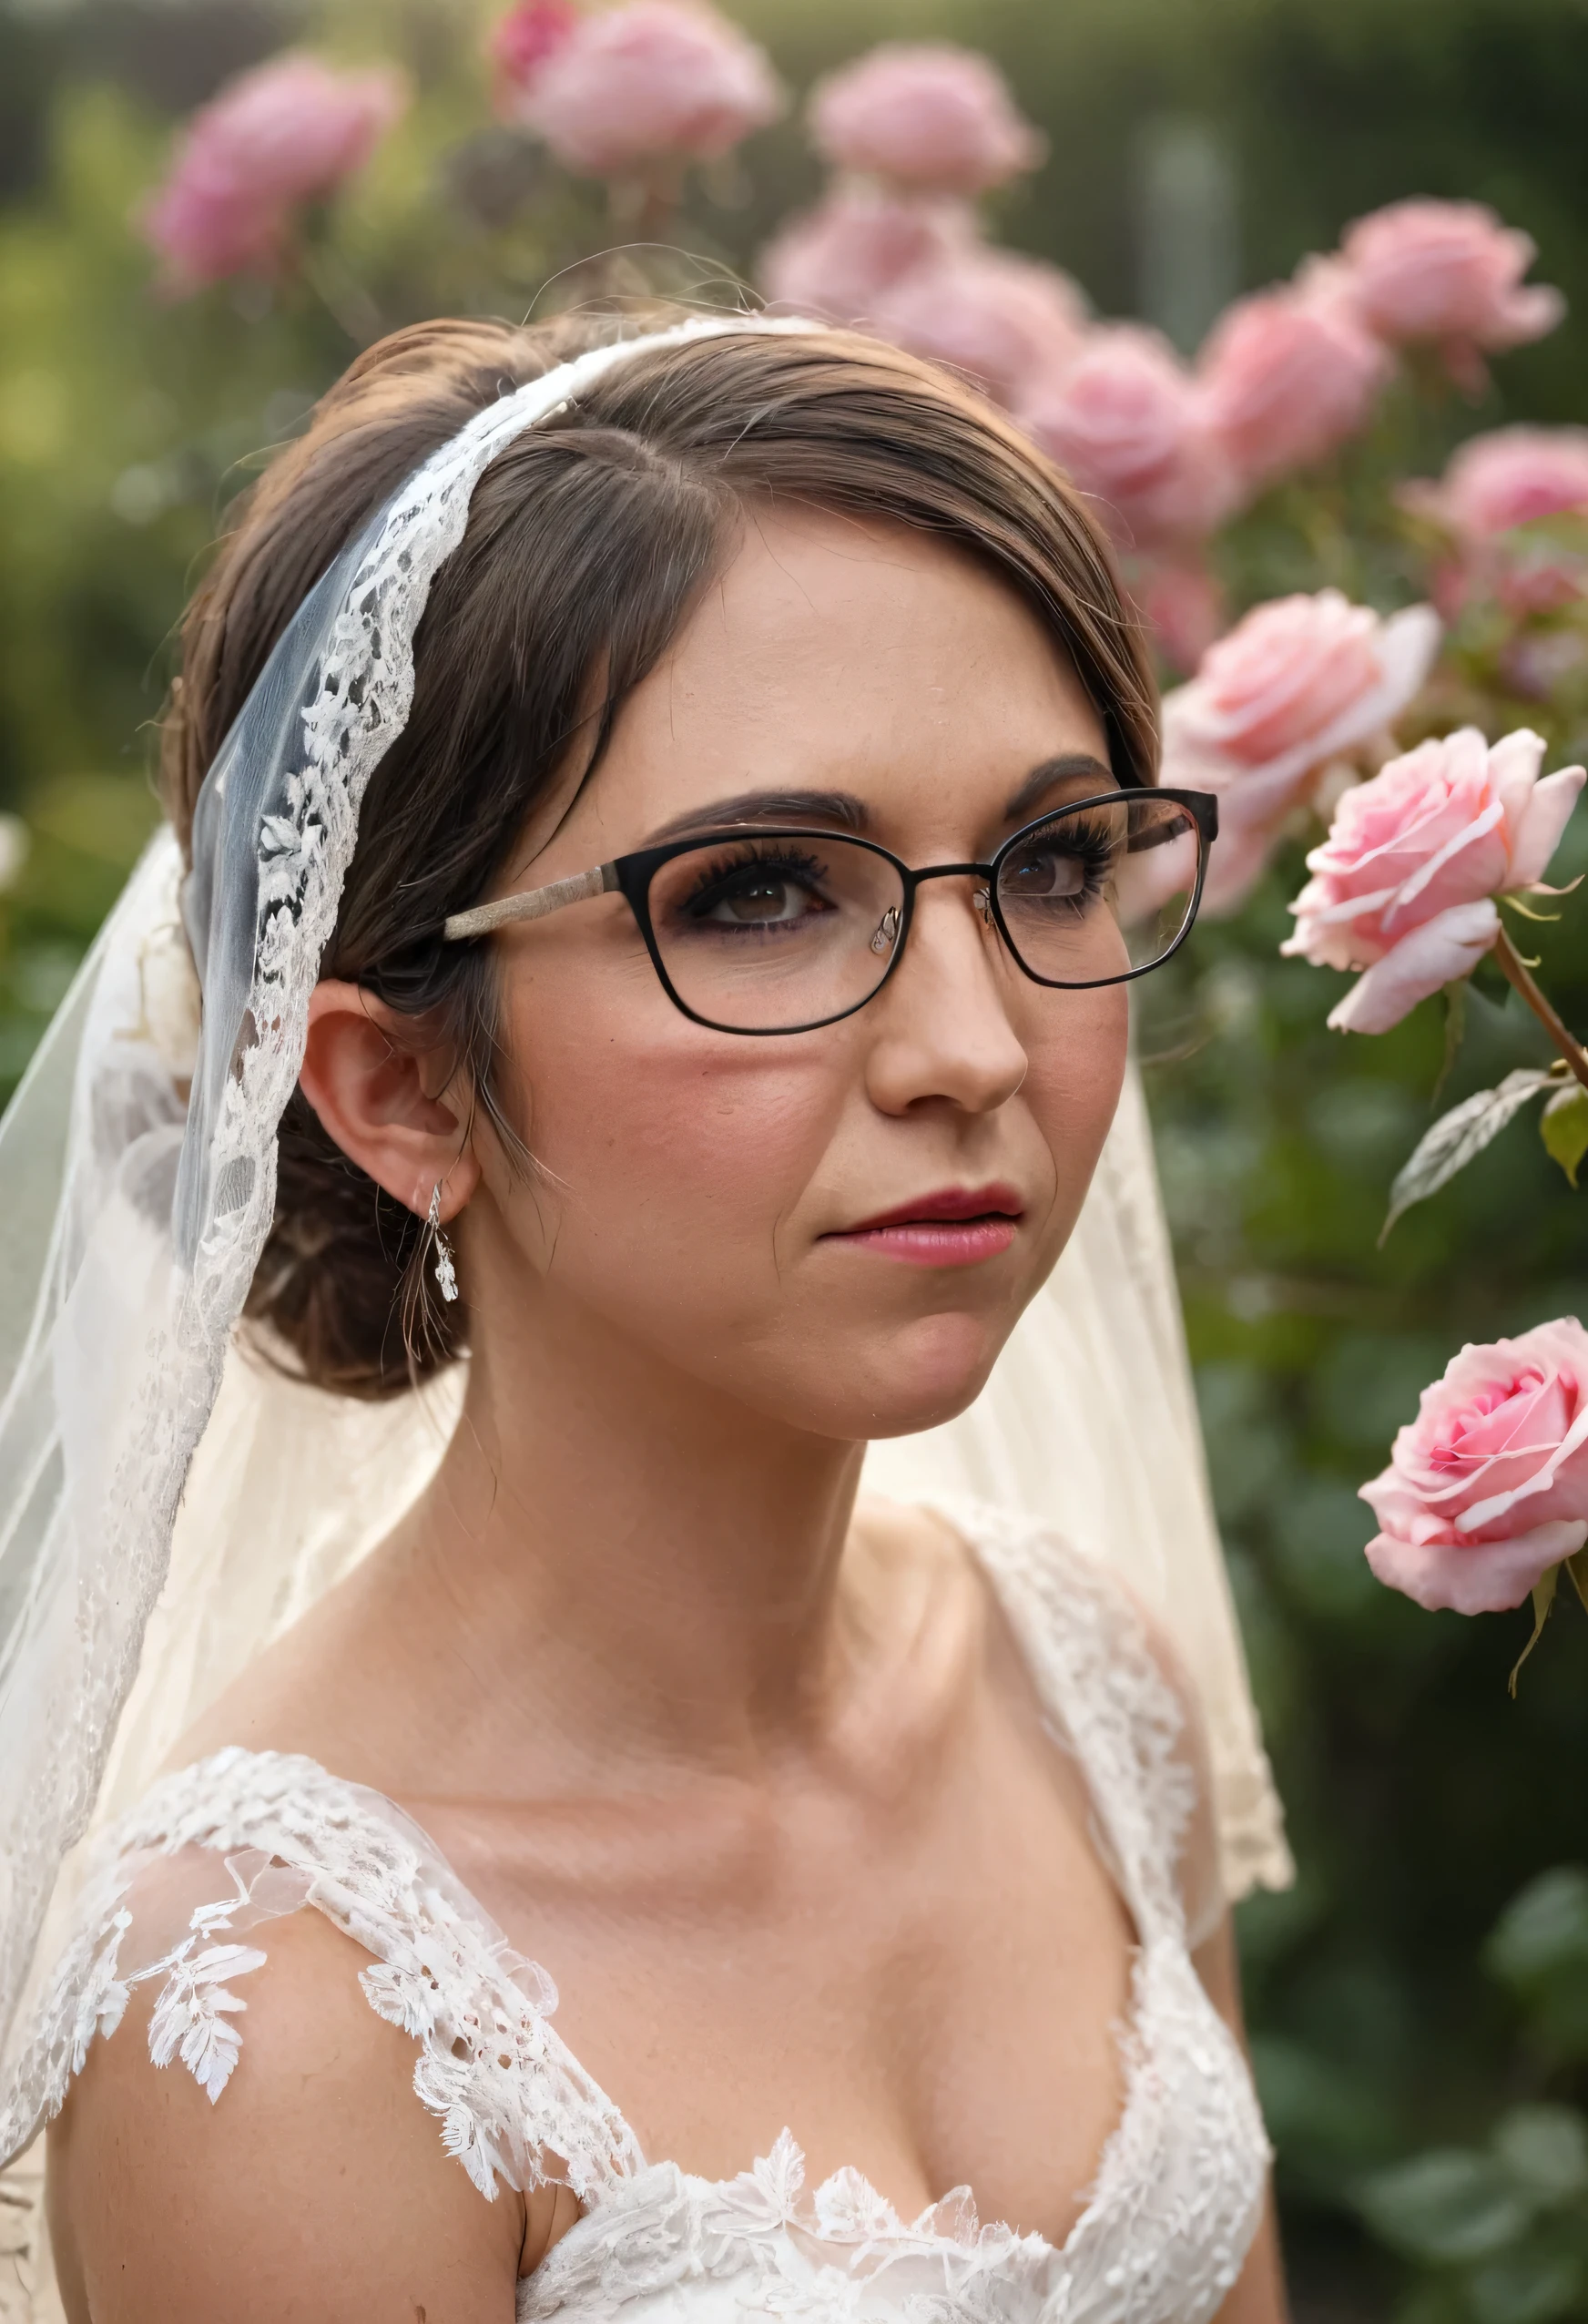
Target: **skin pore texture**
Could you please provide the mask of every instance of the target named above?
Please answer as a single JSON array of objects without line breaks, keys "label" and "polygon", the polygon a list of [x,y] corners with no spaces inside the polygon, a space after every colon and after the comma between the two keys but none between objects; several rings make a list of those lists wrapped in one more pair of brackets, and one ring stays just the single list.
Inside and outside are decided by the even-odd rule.
[{"label": "skin pore texture", "polygon": [[[784,1039],[744,1038],[691,1024],[662,992],[625,900],[607,895],[498,935],[509,1103],[536,1167],[526,1176],[485,1134],[448,1066],[364,992],[328,983],[316,994],[303,1087],[343,1150],[421,1216],[441,1181],[473,1349],[463,1419],[432,1488],[384,1544],[254,1666],[184,1743],[178,1764],[229,1743],[305,1753],[407,1808],[510,1938],[558,1983],[557,2031],[633,2124],[646,2153],[717,2179],[745,2170],[787,2125],[806,2151],[809,2185],[853,2164],[908,2217],[967,2182],[982,2216],[1064,2239],[1119,2115],[1132,1926],[1094,1848],[1081,1779],[1046,1732],[1026,1668],[966,1550],[929,1514],[855,1500],[865,1439],[927,1428],[967,1406],[1072,1230],[1115,1106],[1126,1055],[1125,991],[1049,992],[1022,976],[955,878],[923,887],[904,961],[881,994],[845,1022]],[[73,2324],[212,2324],[212,2319],[511,2324],[514,2286],[578,2214],[565,2191],[483,2202],[412,2092],[412,2045],[363,2002],[358,1947],[308,1910],[265,1931],[235,2077],[214,2109],[188,2074],[149,2069],[147,1994],[91,2057],[50,2140],[51,2213]],[[903,530],[800,510],[752,513],[670,653],[626,702],[596,775],[574,769],[516,851],[497,892],[551,882],[649,842],[678,818],[756,791],[842,792],[863,803],[867,832],[912,865],[979,860],[1048,803],[1109,786],[1103,726],[1035,614],[965,556]],[[930,1233],[855,1231],[947,1191],[994,1189],[1004,1218],[931,1263]],[[1235,2324],[1273,2324],[1283,2301],[1269,2228],[1223,2312]],[[1215,2004],[1239,2016],[1227,1928],[1197,1956]],[[1050,794],[1029,796],[1032,770],[1059,760]]]}]

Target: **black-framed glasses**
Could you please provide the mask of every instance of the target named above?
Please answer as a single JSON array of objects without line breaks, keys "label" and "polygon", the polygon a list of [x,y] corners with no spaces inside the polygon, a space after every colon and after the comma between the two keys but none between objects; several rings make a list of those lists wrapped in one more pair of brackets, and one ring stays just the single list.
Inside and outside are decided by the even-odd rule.
[{"label": "black-framed glasses", "polygon": [[448,942],[473,938],[605,893],[620,892],[629,903],[664,990],[685,1015],[711,1029],[752,1035],[811,1031],[851,1014],[876,995],[903,958],[918,889],[928,881],[962,877],[977,882],[970,900],[1026,976],[1041,985],[1075,991],[1131,981],[1161,964],[1180,946],[1194,922],[1217,821],[1217,799],[1203,792],[1154,789],[1113,791],[1071,802],[1018,830],[986,863],[942,863],[914,870],[874,841],[833,831],[746,826],[640,850],[579,875],[450,916],[443,933]]}]

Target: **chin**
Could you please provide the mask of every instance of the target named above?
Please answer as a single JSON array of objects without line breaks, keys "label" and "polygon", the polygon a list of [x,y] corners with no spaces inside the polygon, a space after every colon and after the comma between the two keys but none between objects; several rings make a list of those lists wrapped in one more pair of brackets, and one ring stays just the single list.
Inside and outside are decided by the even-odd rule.
[{"label": "chin", "polygon": [[859,1408],[854,1435],[869,1440],[911,1435],[943,1424],[966,1410],[982,1391],[1008,1335],[985,1318],[959,1312],[937,1314],[913,1322],[893,1334],[865,1369],[866,1377],[855,1402]]}]

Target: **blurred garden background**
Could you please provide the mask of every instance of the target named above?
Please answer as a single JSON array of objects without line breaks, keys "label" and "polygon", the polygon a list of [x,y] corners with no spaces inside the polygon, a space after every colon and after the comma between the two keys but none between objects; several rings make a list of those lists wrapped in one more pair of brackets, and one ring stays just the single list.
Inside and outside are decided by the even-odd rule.
[{"label": "blurred garden background", "polygon": [[[1538,243],[1538,277],[1566,293],[1565,323],[1451,386],[1421,372],[1389,391],[1372,436],[1249,501],[1209,552],[1228,618],[1260,598],[1331,585],[1387,614],[1423,593],[1415,529],[1387,521],[1386,475],[1437,476],[1459,440],[1507,423],[1588,424],[1588,6],[1581,0],[765,0],[732,5],[789,91],[785,114],[660,203],[569,173],[501,108],[487,49],[496,8],[468,0],[7,0],[0,8],[0,1096],[7,1095],[157,815],[149,772],[174,622],[227,504],[363,343],[438,311],[519,315],[641,281],[720,296],[823,183],[800,111],[811,82],[880,40],[962,41],[997,62],[1047,156],[987,199],[988,231],[1074,277],[1100,315],[1145,319],[1189,356],[1230,299],[1284,277],[1365,212],[1415,194],[1484,202]],[[1218,1503],[1257,1690],[1300,1873],[1293,1891],[1250,1899],[1239,1914],[1254,2047],[1274,2140],[1299,2316],[1540,2324],[1588,2310],[1588,1625],[1564,1602],[1511,1698],[1505,1684],[1529,1618],[1427,1615],[1374,1582],[1361,1554],[1374,1523],[1356,1493],[1455,1348],[1588,1309],[1588,1208],[1524,1124],[1377,1244],[1391,1180],[1433,1115],[1446,1039],[1437,1000],[1373,1041],[1325,1030],[1339,980],[1279,951],[1308,836],[1291,828],[1238,912],[1206,925],[1144,1014],[1140,1033]],[[135,221],[166,172],[178,125],[235,75],[287,46],[405,76],[407,108],[271,280],[246,270],[177,297]],[[1557,765],[1588,747],[1588,688],[1569,651],[1510,704],[1471,628],[1443,681],[1462,717],[1540,729]],[[1486,966],[1440,1106],[1552,1055],[1543,1034]],[[1573,913],[1529,933],[1567,1022],[1588,1030],[1588,934]],[[1588,871],[1588,810],[1579,811],[1551,877]],[[688,257],[640,250],[592,267],[592,253],[653,237]]]}]

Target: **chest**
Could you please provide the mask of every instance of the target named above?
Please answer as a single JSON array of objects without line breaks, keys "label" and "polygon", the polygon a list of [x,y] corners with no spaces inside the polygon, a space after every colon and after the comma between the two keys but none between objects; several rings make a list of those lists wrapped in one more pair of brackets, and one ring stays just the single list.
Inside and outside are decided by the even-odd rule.
[{"label": "chest", "polygon": [[1077,2213],[1123,2100],[1116,2029],[1128,2006],[1133,1931],[1089,1839],[1086,1795],[1073,1767],[1042,1733],[997,1717],[980,1723],[926,1773],[887,1792],[821,1781],[786,1789],[729,1784],[620,1799],[581,1799],[463,1812],[424,1802],[419,1810],[462,1877],[510,1937],[558,1983],[557,2032],[631,2124],[646,2154],[711,2180],[731,2178],[791,2129],[813,2183],[854,2166],[909,2218],[960,2184],[972,2186],[982,2213],[1061,2241]]}]

